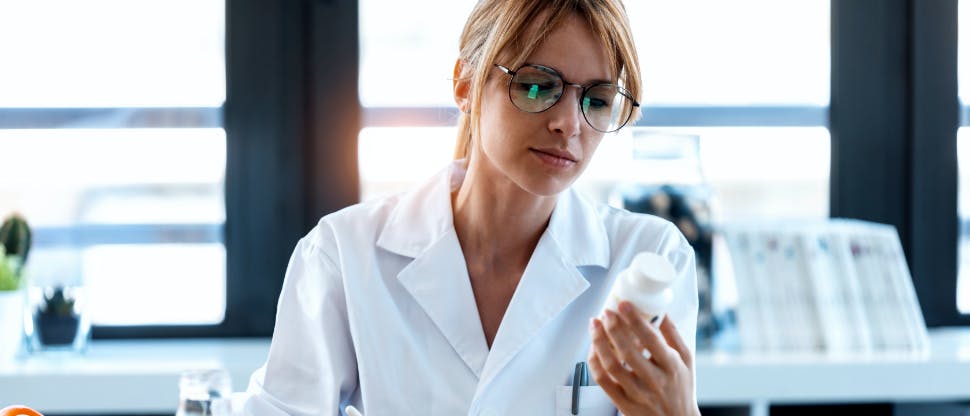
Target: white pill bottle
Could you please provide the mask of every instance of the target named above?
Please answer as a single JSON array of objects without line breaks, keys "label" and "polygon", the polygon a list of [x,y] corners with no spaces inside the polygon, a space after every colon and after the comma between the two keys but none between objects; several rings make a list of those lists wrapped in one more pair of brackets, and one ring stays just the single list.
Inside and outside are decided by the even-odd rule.
[{"label": "white pill bottle", "polygon": [[610,309],[616,312],[619,303],[624,300],[632,303],[645,315],[644,319],[652,325],[659,327],[673,298],[673,291],[670,287],[677,277],[673,266],[663,257],[653,252],[641,252],[636,255],[629,266],[618,275],[605,304],[604,309]]}]

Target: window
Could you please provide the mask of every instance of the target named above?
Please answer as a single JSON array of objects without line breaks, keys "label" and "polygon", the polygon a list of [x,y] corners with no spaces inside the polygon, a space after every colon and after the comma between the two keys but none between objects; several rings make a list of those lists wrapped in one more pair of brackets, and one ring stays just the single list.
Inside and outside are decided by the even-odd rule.
[{"label": "window", "polygon": [[142,1],[98,0],[81,2],[0,0],[0,56],[5,56],[0,72],[0,166],[0,216],[15,210],[24,214],[35,231],[34,248],[28,264],[31,284],[84,283],[90,290],[94,326],[213,325],[223,322],[226,306],[226,255],[221,231],[225,221],[224,184],[226,160],[226,135],[222,127],[221,108],[225,99],[224,2],[209,0]]},{"label": "window", "polygon": [[[721,220],[742,220],[747,216],[849,217],[891,224],[898,228],[928,325],[970,323],[957,315],[951,299],[956,291],[957,237],[956,206],[956,11],[950,2],[889,1],[879,8],[856,2],[797,1],[776,5],[770,1],[733,0],[730,7],[713,2],[692,1],[687,7],[653,0],[628,2],[637,37],[653,37],[640,45],[645,66],[679,68],[648,77],[645,117],[598,152],[596,163],[634,158],[625,149],[638,149],[640,137],[692,138],[697,144],[697,161],[720,204]],[[326,214],[360,200],[407,188],[441,168],[451,159],[456,113],[451,100],[451,74],[460,29],[474,2],[418,1],[307,2],[284,0],[270,3],[236,4],[229,11],[228,55],[226,217],[229,275],[227,322],[239,322],[232,334],[270,334],[276,298],[292,245]],[[790,168],[755,177],[743,163],[727,163],[739,154],[743,161]],[[650,46],[650,40],[691,39],[697,51]],[[589,168],[594,189],[610,188],[610,169]],[[638,21],[655,18],[680,24],[653,32]],[[388,158],[388,149],[421,149],[407,158]],[[722,88],[705,96],[687,87],[700,84]],[[676,84],[678,73],[691,74],[665,96],[663,86]],[[385,74],[389,67],[402,74],[396,83]],[[743,148],[766,150],[764,142],[775,146],[757,156]],[[422,62],[420,72],[400,62]]]},{"label": "window", "polygon": [[[827,127],[830,86],[830,13],[828,1],[806,0],[780,3],[768,0],[711,1],[699,0],[675,2],[655,0],[626,2],[642,66],[645,87],[643,116],[637,124],[605,137],[589,167],[574,186],[595,199],[616,205],[638,200],[658,186],[671,184],[700,197],[713,224],[774,218],[825,218],[829,216],[830,136]],[[445,166],[451,160],[455,142],[457,114],[452,96],[452,69],[458,54],[458,36],[475,1],[449,2],[424,1],[407,5],[377,0],[360,0],[361,65],[359,87],[365,122],[359,137],[361,192],[364,200],[409,189]],[[735,290],[716,238],[712,250],[698,260],[719,279],[701,282],[701,315],[699,319],[699,346],[707,346],[713,326],[712,310],[737,304]],[[435,14],[410,14],[411,19],[394,19],[411,8],[436,10]],[[387,67],[404,72],[398,77],[386,77]],[[410,61],[423,63],[419,66],[397,64]],[[711,284],[719,285],[711,299]]]},{"label": "window", "polygon": [[[606,137],[579,186],[606,202],[610,193],[602,188],[629,181],[632,143],[639,136],[655,134],[685,134],[699,136],[700,169],[720,200],[726,220],[765,216],[828,217],[828,135],[825,128],[829,91],[829,3],[808,0],[780,3],[762,0],[723,2],[701,0],[685,2],[641,1],[626,3],[642,61],[645,85],[644,116],[637,125]],[[475,2],[438,2],[431,0],[407,5],[377,0],[360,0],[361,58],[360,94],[364,110],[364,128],[359,137],[362,200],[406,189],[442,168],[453,156],[456,117],[450,83],[460,31]],[[435,15],[416,14],[410,19],[392,18],[413,8],[435,8]],[[391,149],[409,150],[407,159],[387,157]],[[399,77],[386,77],[383,71],[393,66],[405,72]],[[760,169],[779,169],[781,173],[767,180]],[[422,66],[397,66],[406,59],[423,62]]]}]

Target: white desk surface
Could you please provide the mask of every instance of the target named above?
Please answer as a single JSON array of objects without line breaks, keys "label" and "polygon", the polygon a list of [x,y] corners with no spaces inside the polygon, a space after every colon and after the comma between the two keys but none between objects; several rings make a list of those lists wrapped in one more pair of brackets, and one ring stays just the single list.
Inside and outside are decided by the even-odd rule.
[{"label": "white desk surface", "polygon": [[[24,403],[49,413],[173,413],[177,403],[177,385],[180,372],[187,369],[221,367],[229,370],[235,391],[245,390],[250,374],[264,361],[269,345],[268,339],[203,339],[183,340],[94,341],[85,355],[56,354],[36,355],[0,364],[0,405]],[[735,355],[703,352],[697,356],[698,399],[702,406],[761,403],[819,403],[938,401],[970,400],[970,328],[964,329],[936,329],[931,331],[932,353],[927,357],[848,357]]]},{"label": "white desk surface", "polygon": [[697,378],[698,400],[702,405],[733,404],[748,404],[754,402],[782,404],[786,403],[921,402],[970,401],[970,327],[964,328],[939,328],[930,330],[930,354],[922,357],[891,355],[864,357],[828,357],[816,355],[784,356],[722,354],[709,352],[699,353],[697,359]]}]

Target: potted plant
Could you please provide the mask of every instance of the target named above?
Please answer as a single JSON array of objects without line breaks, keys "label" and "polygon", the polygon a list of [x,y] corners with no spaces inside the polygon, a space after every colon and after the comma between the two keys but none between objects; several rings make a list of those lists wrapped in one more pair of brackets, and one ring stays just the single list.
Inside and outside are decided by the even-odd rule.
[{"label": "potted plant", "polygon": [[23,267],[26,263],[31,244],[31,231],[25,219],[20,215],[15,213],[6,218],[0,227],[0,259],[3,263],[0,267],[0,291],[16,291],[22,287],[23,273]]},{"label": "potted plant", "polygon": [[43,300],[32,312],[38,340],[42,344],[49,347],[56,346],[71,346],[75,341],[78,334],[81,317],[75,306],[76,298],[73,288],[66,288],[61,285],[44,289]]},{"label": "potted plant", "polygon": [[31,231],[25,219],[20,214],[12,214],[4,220],[0,228],[0,361],[11,358],[19,351],[22,345],[24,298],[24,269],[29,253],[31,242]]}]

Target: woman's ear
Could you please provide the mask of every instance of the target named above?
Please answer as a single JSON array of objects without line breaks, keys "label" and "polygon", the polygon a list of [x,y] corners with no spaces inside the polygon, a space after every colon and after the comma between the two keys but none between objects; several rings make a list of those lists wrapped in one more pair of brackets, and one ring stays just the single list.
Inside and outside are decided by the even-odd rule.
[{"label": "woman's ear", "polygon": [[454,98],[459,110],[465,113],[470,113],[470,99],[469,95],[470,87],[470,79],[462,78],[461,76],[464,65],[460,58],[455,63],[453,80]]}]

